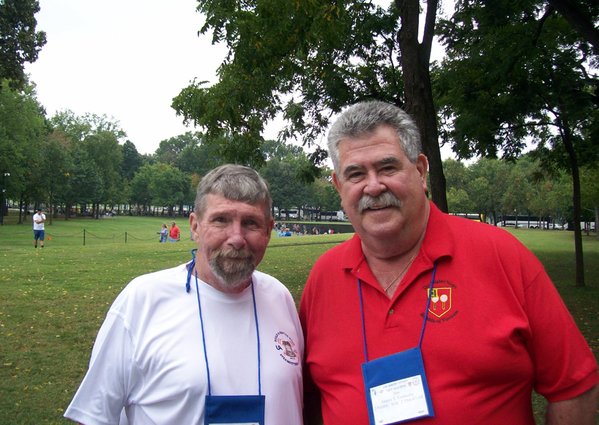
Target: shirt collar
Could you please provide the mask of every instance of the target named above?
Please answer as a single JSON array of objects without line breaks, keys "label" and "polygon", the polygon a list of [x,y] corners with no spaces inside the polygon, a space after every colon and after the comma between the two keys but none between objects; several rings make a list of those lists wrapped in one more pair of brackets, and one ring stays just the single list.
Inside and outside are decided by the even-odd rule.
[{"label": "shirt collar", "polygon": [[[427,266],[432,268],[435,261],[442,257],[452,257],[455,249],[455,236],[451,228],[447,223],[447,215],[443,213],[437,208],[435,204],[430,201],[430,213],[425,236],[421,249],[421,253],[424,257]],[[361,240],[357,233],[350,240],[345,243],[341,264],[341,269],[351,269],[354,274],[358,275],[360,271],[364,269],[363,264],[368,269],[361,246]]]}]

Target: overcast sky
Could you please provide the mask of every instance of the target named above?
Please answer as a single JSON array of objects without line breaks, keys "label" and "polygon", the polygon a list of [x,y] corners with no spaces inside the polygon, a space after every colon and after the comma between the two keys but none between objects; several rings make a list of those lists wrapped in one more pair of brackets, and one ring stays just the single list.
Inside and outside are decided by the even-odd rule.
[{"label": "overcast sky", "polygon": [[195,11],[197,0],[40,0],[40,11],[36,16],[38,29],[47,32],[47,42],[35,63],[27,65],[26,71],[37,86],[38,100],[46,109],[49,117],[61,110],[70,109],[80,116],[88,112],[115,118],[141,153],[154,153],[160,141],[194,129],[185,127],[170,106],[173,98],[194,79],[216,82],[216,70],[227,51],[221,46],[211,46],[211,36],[197,36],[203,22],[203,16]]},{"label": "overcast sky", "polygon": [[[42,49],[37,61],[26,66],[26,71],[37,86],[38,100],[45,107],[49,118],[59,111],[69,109],[79,116],[89,113],[114,117],[140,153],[153,153],[161,141],[195,129],[185,126],[170,106],[174,97],[195,78],[199,81],[217,82],[216,70],[227,53],[223,45],[212,46],[210,35],[197,36],[205,17],[196,11],[197,0],[39,0],[40,10],[36,15],[38,30],[46,31],[47,43]],[[276,138],[279,129],[276,122],[267,127],[265,137]],[[450,156],[449,149],[445,148],[443,157]],[[386,4],[388,0],[379,0],[379,3]]]}]

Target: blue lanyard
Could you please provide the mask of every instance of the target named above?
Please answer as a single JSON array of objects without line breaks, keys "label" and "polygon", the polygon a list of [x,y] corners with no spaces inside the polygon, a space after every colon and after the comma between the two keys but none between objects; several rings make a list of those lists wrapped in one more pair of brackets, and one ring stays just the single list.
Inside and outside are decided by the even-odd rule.
[{"label": "blue lanyard", "polygon": [[[195,276],[196,289],[200,320],[205,361],[206,366],[208,389],[208,395],[211,395],[211,382],[208,358],[207,355],[206,343],[204,329],[204,325],[201,305],[199,288],[197,276],[197,270]],[[252,279],[251,284],[254,313],[255,322],[256,326],[257,340],[258,368],[258,377],[259,395],[261,395],[261,367],[260,344],[259,330],[257,312],[253,279]],[[190,292],[190,284],[191,272],[194,268],[195,264],[195,253],[198,249],[194,249],[191,251],[192,255],[192,262],[189,264],[186,285],[186,292]]]},{"label": "blue lanyard", "polygon": [[[434,279],[435,277],[437,265],[435,261],[430,286],[428,299],[420,338],[418,346],[420,349],[422,342],[424,333],[427,321],[428,313],[430,307],[431,297],[433,291]],[[367,363],[368,361],[367,347],[366,338],[365,327],[362,288],[361,289],[362,284],[360,279],[358,279],[359,286],[359,290],[361,313],[362,323],[363,337],[363,341],[365,353],[365,359]]]}]

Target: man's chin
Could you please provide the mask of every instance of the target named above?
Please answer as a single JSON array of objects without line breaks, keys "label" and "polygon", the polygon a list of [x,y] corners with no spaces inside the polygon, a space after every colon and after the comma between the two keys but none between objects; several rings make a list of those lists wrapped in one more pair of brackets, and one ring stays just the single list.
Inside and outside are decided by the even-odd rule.
[{"label": "man's chin", "polygon": [[247,282],[251,277],[255,269],[253,262],[250,263],[238,264],[221,264],[215,267],[212,267],[214,273],[222,283],[231,288],[237,288],[247,286]]},{"label": "man's chin", "polygon": [[385,238],[391,236],[401,229],[402,226],[401,221],[396,215],[397,211],[392,209],[386,209],[386,210],[364,214],[360,226],[368,236],[378,238]]}]

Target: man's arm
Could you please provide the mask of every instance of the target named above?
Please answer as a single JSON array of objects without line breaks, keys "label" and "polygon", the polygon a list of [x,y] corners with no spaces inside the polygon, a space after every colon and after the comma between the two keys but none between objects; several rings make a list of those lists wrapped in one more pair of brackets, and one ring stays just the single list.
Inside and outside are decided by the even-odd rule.
[{"label": "man's arm", "polygon": [[546,419],[546,425],[595,425],[595,419],[598,407],[599,385],[597,385],[586,392],[574,398],[558,402],[549,403],[547,408]]}]

